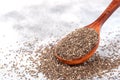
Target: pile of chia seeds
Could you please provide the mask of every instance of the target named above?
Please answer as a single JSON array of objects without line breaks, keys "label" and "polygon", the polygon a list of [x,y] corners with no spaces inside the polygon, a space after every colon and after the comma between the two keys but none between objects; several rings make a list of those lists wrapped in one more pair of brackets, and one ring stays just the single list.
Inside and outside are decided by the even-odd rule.
[{"label": "pile of chia seeds", "polygon": [[59,41],[57,45],[56,44],[55,52],[56,54],[64,59],[68,59],[66,60],[73,59],[83,57],[85,55],[94,48],[98,41],[98,34],[94,29],[90,28],[79,28],[81,29],[77,29],[69,34]]}]

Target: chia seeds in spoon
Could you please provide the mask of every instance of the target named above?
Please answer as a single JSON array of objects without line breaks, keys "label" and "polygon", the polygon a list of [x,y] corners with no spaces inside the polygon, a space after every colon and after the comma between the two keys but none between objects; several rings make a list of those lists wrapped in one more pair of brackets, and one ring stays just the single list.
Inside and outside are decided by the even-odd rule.
[{"label": "chia seeds in spoon", "polygon": [[56,46],[55,52],[56,52],[58,56],[63,57],[61,58],[69,60],[71,59],[75,59],[81,57],[82,57],[88,53],[88,52],[92,50],[98,41],[98,34],[94,29],[90,28],[79,28],[81,29],[77,29],[71,33],[67,35],[60,41],[58,43]]}]

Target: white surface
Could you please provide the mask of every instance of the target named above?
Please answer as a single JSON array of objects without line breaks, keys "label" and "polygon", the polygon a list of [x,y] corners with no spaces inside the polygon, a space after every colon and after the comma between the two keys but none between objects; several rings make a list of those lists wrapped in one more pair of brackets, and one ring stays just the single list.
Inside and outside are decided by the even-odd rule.
[{"label": "white surface", "polygon": [[[10,53],[9,50],[14,49],[16,49],[20,47],[16,42],[20,42],[20,43],[33,40],[36,38],[40,39],[38,40],[44,42],[40,44],[44,44],[50,42],[48,41],[56,40],[56,39],[61,37],[75,29],[86,25],[90,23],[96,19],[103,11],[108,5],[112,0],[0,0],[0,67],[5,63],[9,65],[9,63],[8,62],[13,60],[15,54],[11,53],[12,54],[11,58],[10,56],[8,61],[4,57]],[[103,26],[101,31],[101,35],[103,38],[106,37],[105,32],[109,32],[119,30],[120,32],[120,8],[116,10],[116,11]],[[0,69],[0,80],[18,80],[17,76],[13,72],[14,77],[12,79],[12,77],[8,75],[3,75],[3,73],[8,73],[6,72],[7,70],[5,69]],[[37,80],[43,80],[43,78],[41,77]],[[31,77],[31,80],[35,80],[37,79],[32,79]],[[120,69],[117,70],[120,72]],[[109,78],[105,78],[106,80]],[[114,35],[115,34],[111,35],[114,36]]]}]

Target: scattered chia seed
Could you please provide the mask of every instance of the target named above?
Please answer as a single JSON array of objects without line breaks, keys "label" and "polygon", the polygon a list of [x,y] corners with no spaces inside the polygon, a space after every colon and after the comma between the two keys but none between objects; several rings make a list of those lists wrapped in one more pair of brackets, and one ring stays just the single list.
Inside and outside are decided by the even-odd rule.
[{"label": "scattered chia seed", "polygon": [[[120,35],[118,31],[118,34],[111,38],[112,39],[107,39],[107,37],[104,38],[106,39],[101,39],[101,42],[99,47],[95,54],[86,62],[82,64],[73,66],[70,66],[62,63],[55,58],[53,54],[55,52],[55,48],[54,44],[56,43],[52,43],[48,45],[41,45],[41,42],[38,40],[28,41],[24,43],[16,43],[20,46],[18,49],[14,50],[8,50],[9,54],[3,56],[6,60],[6,64],[1,58],[0,61],[0,68],[1,72],[0,75],[5,77],[1,79],[4,80],[8,79],[8,75],[10,80],[16,79],[17,80],[99,80],[103,79],[118,80],[120,79],[120,69],[118,69],[120,65],[120,54],[119,56],[120,50]],[[1,47],[0,52],[4,54],[5,49],[3,51]],[[116,72],[117,74],[114,73]]]},{"label": "scattered chia seed", "polygon": [[94,29],[90,28],[79,28],[81,29],[77,29],[71,33],[66,36],[66,37],[59,41],[57,45],[56,44],[55,53],[56,53],[61,57],[64,59],[68,59],[66,60],[78,58],[83,56],[88,53],[88,52],[92,50],[92,49],[96,44],[98,41],[98,34]]}]

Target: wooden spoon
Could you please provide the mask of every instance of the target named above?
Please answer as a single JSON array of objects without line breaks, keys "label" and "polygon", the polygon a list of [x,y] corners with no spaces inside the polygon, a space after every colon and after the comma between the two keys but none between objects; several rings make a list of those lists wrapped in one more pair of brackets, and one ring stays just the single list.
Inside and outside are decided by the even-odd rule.
[{"label": "wooden spoon", "polygon": [[120,0],[113,0],[110,4],[100,16],[101,17],[97,17],[99,18],[92,23],[84,27],[95,29],[94,30],[99,34],[99,38],[98,42],[94,48],[88,53],[86,53],[86,55],[82,57],[75,59],[68,60],[64,59],[61,57],[56,54],[58,53],[54,53],[54,56],[57,58],[59,58],[57,59],[66,64],[73,65],[82,63],[88,60],[95,52],[98,47],[100,39],[100,30],[102,26],[105,22],[112,14],[120,5]]}]

